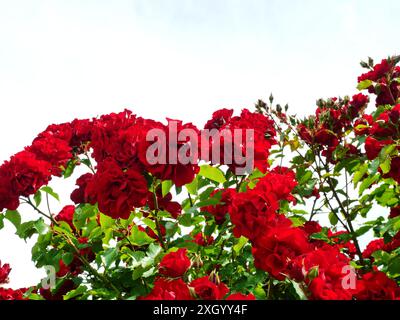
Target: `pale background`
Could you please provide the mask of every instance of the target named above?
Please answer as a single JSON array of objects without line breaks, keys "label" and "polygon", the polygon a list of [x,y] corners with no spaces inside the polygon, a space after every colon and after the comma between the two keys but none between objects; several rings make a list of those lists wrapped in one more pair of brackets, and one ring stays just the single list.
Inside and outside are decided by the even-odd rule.
[{"label": "pale background", "polygon": [[[31,142],[35,135],[51,123],[58,123],[122,110],[126,107],[142,116],[163,120],[166,116],[191,121],[201,126],[216,108],[229,107],[238,110],[243,107],[251,108],[258,98],[266,99],[272,91],[278,102],[290,104],[292,110],[302,115],[313,112],[316,98],[355,93],[356,78],[361,72],[359,61],[369,56],[379,59],[399,52],[400,1],[334,1],[306,0],[302,1],[208,0],[135,0],[91,1],[86,0],[44,1],[0,0],[0,161],[5,160]],[[37,283],[44,273],[36,271],[30,259],[31,242],[25,243],[14,235],[14,228],[8,224],[0,233],[0,260],[12,264],[11,287],[28,286]],[[55,191],[65,191],[66,187],[56,182]],[[21,207],[25,220],[31,217],[29,211]],[[72,178],[67,185],[71,191],[74,182]],[[52,203],[55,213],[61,205]]]}]

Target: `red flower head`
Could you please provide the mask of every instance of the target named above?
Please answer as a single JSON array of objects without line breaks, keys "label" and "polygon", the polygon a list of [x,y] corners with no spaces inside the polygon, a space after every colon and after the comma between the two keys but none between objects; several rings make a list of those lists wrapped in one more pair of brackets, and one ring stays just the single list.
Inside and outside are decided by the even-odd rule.
[{"label": "red flower head", "polygon": [[190,283],[190,287],[192,287],[199,298],[203,300],[221,300],[230,292],[227,286],[221,282],[221,283],[217,284],[211,281],[208,276],[205,276],[194,280]]},{"label": "red flower head", "polygon": [[75,227],[73,224],[73,219],[75,210],[75,206],[73,205],[68,205],[64,207],[63,208],[54,218],[57,222],[63,221],[69,224],[69,225],[74,231]]},{"label": "red flower head", "polygon": [[173,280],[164,278],[159,278],[155,280],[153,289],[151,293],[147,296],[138,298],[140,300],[192,300],[188,286],[184,283],[182,279],[177,279]]},{"label": "red flower head", "polygon": [[256,300],[254,295],[250,293],[251,294],[246,295],[241,293],[233,293],[235,294],[231,294],[225,299],[228,300],[246,300]]},{"label": "red flower head", "polygon": [[165,276],[174,278],[181,277],[189,268],[191,264],[190,260],[187,256],[187,249],[178,249],[178,251],[169,253],[165,255],[160,263],[159,268],[159,273]]},{"label": "red flower head", "polygon": [[8,283],[8,277],[11,270],[11,268],[9,264],[5,264],[1,265],[1,260],[0,262],[0,284]]},{"label": "red flower head", "polygon": [[210,213],[214,216],[216,223],[220,225],[221,224],[225,221],[225,217],[228,212],[233,197],[236,193],[235,189],[231,188],[227,188],[229,189],[216,189],[210,194],[210,198],[214,196],[218,193],[222,194],[221,195],[220,203],[216,205],[212,205],[201,208],[201,211]]},{"label": "red flower head", "polygon": [[366,139],[365,144],[365,148],[368,159],[371,160],[375,159],[377,157],[384,146],[393,143],[393,141],[391,140],[386,140],[380,141],[370,136],[369,135]]},{"label": "red flower head", "polygon": [[377,271],[367,273],[362,276],[362,280],[358,282],[357,292],[354,296],[359,300],[395,300],[400,298],[400,288],[394,280],[388,278],[384,272]]},{"label": "red flower head", "polygon": [[90,181],[86,189],[87,197],[93,202],[93,198],[97,201],[99,209],[101,212],[114,218],[120,218],[127,219],[131,211],[136,207],[141,207],[146,203],[148,192],[147,183],[144,177],[136,169],[132,168],[124,171],[111,159],[108,159],[99,164],[97,172]]}]

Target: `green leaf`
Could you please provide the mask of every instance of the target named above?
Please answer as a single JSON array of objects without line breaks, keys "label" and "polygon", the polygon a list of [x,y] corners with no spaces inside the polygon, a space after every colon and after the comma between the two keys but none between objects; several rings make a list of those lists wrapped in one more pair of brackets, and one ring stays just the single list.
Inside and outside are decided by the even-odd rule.
[{"label": "green leaf", "polygon": [[19,227],[16,233],[19,237],[25,240],[30,237],[37,232],[36,227],[35,229],[34,223],[37,221],[27,221],[29,222],[22,223]]},{"label": "green leaf", "polygon": [[141,276],[142,278],[142,276],[145,271],[145,269],[141,266],[139,266],[135,268],[132,273],[132,279],[135,280],[139,279]]},{"label": "green leaf", "polygon": [[223,173],[219,168],[213,167],[209,165],[202,165],[201,167],[200,165],[200,170],[198,174],[210,180],[215,181],[219,183],[223,183],[226,182],[226,179]]},{"label": "green leaf", "polygon": [[382,169],[383,174],[387,174],[390,170],[391,166],[391,158],[389,157],[384,160],[386,161],[384,161],[380,164],[380,168]]},{"label": "green leaf", "polygon": [[69,300],[75,298],[84,294],[87,292],[87,287],[81,285],[76,289],[70,291],[66,294],[63,297],[64,300]]},{"label": "green leaf", "polygon": [[72,159],[68,161],[67,166],[64,171],[63,173],[63,177],[66,178],[70,177],[73,173],[76,166],[76,162],[75,159]]},{"label": "green leaf", "polygon": [[189,193],[189,194],[193,195],[197,195],[198,189],[198,182],[197,175],[192,182],[188,184],[185,185],[186,188]]},{"label": "green leaf", "polygon": [[330,223],[334,226],[336,226],[337,222],[338,224],[338,219],[337,215],[333,212],[330,212],[329,215],[329,219]]},{"label": "green leaf", "polygon": [[190,213],[186,213],[181,215],[180,214],[179,221],[179,222],[182,226],[189,227],[192,225],[192,217]]},{"label": "green leaf", "polygon": [[163,181],[161,185],[162,187],[162,196],[164,197],[169,193],[171,188],[172,188],[173,182],[170,180],[166,180],[164,181]]},{"label": "green leaf", "polygon": [[115,222],[116,221],[112,218],[102,213],[100,213],[100,224],[103,229],[113,228],[112,227],[114,226]]},{"label": "green leaf", "polygon": [[155,241],[154,239],[147,235],[147,233],[140,230],[139,230],[137,226],[132,226],[131,233],[128,238],[130,242],[134,245],[141,246],[149,244]]},{"label": "green leaf", "polygon": [[365,80],[360,82],[359,82],[357,86],[357,89],[361,91],[366,89],[370,87],[373,83],[371,80]]},{"label": "green leaf", "polygon": [[43,234],[47,232],[48,228],[48,227],[45,223],[43,219],[44,218],[40,218],[36,221],[35,221],[33,225],[36,230],[38,233],[39,234]]},{"label": "green leaf", "polygon": [[312,174],[312,172],[308,170],[307,169],[304,173],[304,175],[302,175],[299,181],[299,184],[303,184],[307,182],[310,178],[311,180]]},{"label": "green leaf", "polygon": [[236,244],[233,246],[233,250],[234,250],[236,254],[238,254],[248,241],[248,239],[242,236],[238,239],[238,240]]},{"label": "green leaf", "polygon": [[108,268],[113,264],[111,263],[115,262],[118,257],[118,255],[119,251],[117,247],[113,248],[108,248],[104,253],[102,256],[102,260],[106,268]]},{"label": "green leaf", "polygon": [[63,254],[62,259],[65,265],[69,265],[73,260],[74,259],[74,255],[72,254],[73,253],[67,252]]},{"label": "green leaf", "polygon": [[4,228],[4,218],[5,218],[4,214],[0,213],[0,230]]},{"label": "green leaf", "polygon": [[359,228],[356,232],[357,237],[361,236],[369,231],[372,227],[372,225],[365,225],[367,226],[363,226]]},{"label": "green leaf", "polygon": [[40,204],[42,199],[42,195],[40,190],[38,190],[34,196],[33,198],[36,206],[37,208]]},{"label": "green leaf", "polygon": [[54,191],[50,186],[45,186],[40,189],[40,190],[50,195],[57,200],[60,201],[59,195],[55,192]]},{"label": "green leaf", "polygon": [[391,259],[388,265],[388,271],[392,276],[396,276],[400,275],[400,256],[395,256],[395,257]]},{"label": "green leaf", "polygon": [[21,217],[19,212],[15,210],[7,210],[5,213],[5,218],[11,222],[15,227],[17,231],[21,224]]},{"label": "green leaf", "polygon": [[376,175],[371,175],[364,179],[360,186],[359,191],[359,195],[361,196],[365,190],[371,186],[379,177],[379,175],[375,174]]}]

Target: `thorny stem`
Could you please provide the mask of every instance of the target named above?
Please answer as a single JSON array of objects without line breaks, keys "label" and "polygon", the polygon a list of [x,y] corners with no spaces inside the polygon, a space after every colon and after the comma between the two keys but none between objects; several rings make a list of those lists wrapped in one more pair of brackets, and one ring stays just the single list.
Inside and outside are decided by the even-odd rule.
[{"label": "thorny stem", "polygon": [[167,248],[162,235],[161,227],[158,215],[159,210],[155,184],[153,186],[153,198],[155,210],[155,220],[158,237],[160,243],[163,249],[166,250]]},{"label": "thorny stem", "polygon": [[[348,211],[344,208],[343,204],[338,195],[333,185],[330,177],[328,177],[327,181],[329,186],[332,191],[333,195],[337,202],[342,212],[345,217],[353,241],[356,248],[357,254],[361,263],[363,263],[363,258],[362,254],[355,231],[352,224],[350,215]],[[318,156],[320,160],[324,167],[325,171],[329,172],[329,170],[328,165],[324,162],[323,161],[320,155],[318,153]],[[347,180],[346,183],[347,185]]]},{"label": "thorny stem", "polygon": [[71,239],[67,235],[59,233],[61,235],[65,238],[68,244],[73,248],[77,255],[79,259],[89,270],[93,275],[105,283],[114,291],[115,291],[119,300],[122,300],[122,296],[120,291],[119,290],[111,281],[108,277],[103,274],[101,274],[95,269],[91,266],[89,262],[80,252],[80,251],[75,245]]}]

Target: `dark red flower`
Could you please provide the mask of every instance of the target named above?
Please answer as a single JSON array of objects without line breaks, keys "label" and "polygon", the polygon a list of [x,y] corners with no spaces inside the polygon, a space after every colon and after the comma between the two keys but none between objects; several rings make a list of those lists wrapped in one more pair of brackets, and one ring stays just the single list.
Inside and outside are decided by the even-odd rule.
[{"label": "dark red flower", "polygon": [[398,216],[400,216],[400,206],[395,206],[397,207],[393,207],[390,209],[390,213],[389,218],[394,218]]},{"label": "dark red flower", "polygon": [[70,199],[76,204],[84,203],[89,202],[89,203],[93,202],[93,198],[92,200],[90,196],[91,195],[86,192],[86,189],[91,180],[93,179],[94,175],[91,173],[86,173],[78,178],[76,181],[76,185],[79,187],[71,193]]},{"label": "dark red flower", "polygon": [[399,299],[400,295],[400,288],[394,280],[388,278],[385,273],[378,271],[373,271],[375,272],[370,272],[363,275],[361,280],[357,282],[358,287],[355,296],[357,300],[394,300]]},{"label": "dark red flower", "polygon": [[241,293],[232,293],[234,294],[230,294],[226,299],[227,300],[256,300],[254,295],[252,294],[251,293],[246,295]]},{"label": "dark red flower", "polygon": [[0,260],[0,284],[3,284],[8,283],[8,277],[11,270],[11,268],[9,264],[4,264],[2,265]]},{"label": "dark red flower", "polygon": [[73,224],[73,219],[75,210],[75,206],[73,205],[66,205],[68,206],[64,206],[62,210],[54,217],[55,220],[59,222],[62,221],[66,222],[71,228],[73,231],[75,228]]},{"label": "dark red flower", "polygon": [[52,174],[57,176],[61,176],[62,168],[65,168],[68,161],[72,157],[71,148],[68,143],[64,140],[55,137],[51,135],[39,137],[34,140],[31,146],[27,147],[26,150],[34,154],[38,160],[43,160],[49,162],[52,166]]},{"label": "dark red flower", "polygon": [[108,159],[98,165],[98,169],[96,173],[89,183],[86,189],[86,197],[92,201],[95,199],[101,212],[114,218],[120,218],[127,219],[131,211],[136,207],[142,207],[146,202],[148,193],[148,189],[146,180],[138,171],[133,168],[123,171],[112,159]]},{"label": "dark red flower", "polygon": [[214,238],[211,236],[206,236],[204,233],[200,232],[194,236],[194,242],[200,246],[207,246],[211,245],[214,241]]},{"label": "dark red flower", "polygon": [[205,276],[194,280],[190,283],[190,287],[192,287],[199,298],[203,300],[221,300],[229,293],[229,289],[225,284],[221,282],[217,284],[211,281],[208,276]]},{"label": "dark red flower", "polygon": [[232,200],[233,197],[236,193],[235,189],[231,188],[226,188],[228,189],[214,189],[210,195],[211,198],[217,194],[220,194],[220,203],[215,205],[211,205],[201,208],[202,213],[203,212],[207,212],[211,213],[214,217],[217,224],[221,224],[225,221],[225,217],[228,212],[228,209],[231,204]]},{"label": "dark red flower", "polygon": [[[145,133],[139,144],[139,152],[138,154],[140,161],[148,172],[162,180],[172,180],[175,185],[179,187],[191,182],[199,171],[198,160],[198,146],[194,145],[193,138],[197,144],[199,132],[198,130],[192,123],[183,124],[182,121],[168,119],[168,125],[165,126],[159,123],[146,128]],[[157,133],[152,141],[148,141],[146,135],[151,129],[157,129]],[[185,135],[189,132],[193,133],[194,137]],[[154,144],[157,147],[151,152]]]},{"label": "dark red flower", "polygon": [[159,273],[165,276],[174,278],[181,277],[189,268],[191,264],[190,260],[187,256],[187,249],[180,248],[175,252],[171,252],[164,256],[160,263],[159,268]]},{"label": "dark red flower", "polygon": [[27,290],[26,288],[17,289],[15,290],[10,288],[6,288],[0,287],[0,301],[3,300],[26,300],[23,296]]},{"label": "dark red flower", "polygon": [[233,109],[224,109],[226,108],[215,111],[212,116],[212,119],[209,120],[204,127],[206,129],[221,129],[225,124],[229,122],[232,117],[233,113]]},{"label": "dark red flower", "polygon": [[184,283],[182,279],[174,279],[174,280],[163,278],[157,278],[155,281],[154,286],[151,293],[144,297],[139,297],[138,300],[192,300],[190,293],[189,287]]},{"label": "dark red flower", "polygon": [[391,140],[386,140],[380,141],[370,136],[369,135],[366,139],[365,144],[365,148],[367,156],[368,159],[371,160],[375,159],[377,157],[384,146],[393,143],[393,141]]}]

